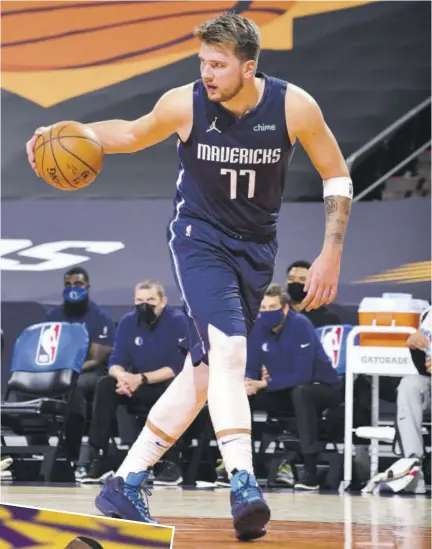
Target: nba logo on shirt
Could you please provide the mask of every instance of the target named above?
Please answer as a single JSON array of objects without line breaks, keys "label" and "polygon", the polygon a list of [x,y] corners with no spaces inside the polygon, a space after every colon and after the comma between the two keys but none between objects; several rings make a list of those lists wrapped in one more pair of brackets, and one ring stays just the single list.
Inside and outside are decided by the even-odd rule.
[{"label": "nba logo on shirt", "polygon": [[55,323],[51,323],[45,325],[42,327],[35,359],[36,364],[40,366],[50,366],[55,362],[59,346],[61,329],[61,324]]},{"label": "nba logo on shirt", "polygon": [[333,367],[336,368],[339,366],[340,359],[343,340],[343,330],[344,330],[342,326],[329,326],[324,328],[321,335],[321,342],[325,351],[329,358],[331,362]]}]

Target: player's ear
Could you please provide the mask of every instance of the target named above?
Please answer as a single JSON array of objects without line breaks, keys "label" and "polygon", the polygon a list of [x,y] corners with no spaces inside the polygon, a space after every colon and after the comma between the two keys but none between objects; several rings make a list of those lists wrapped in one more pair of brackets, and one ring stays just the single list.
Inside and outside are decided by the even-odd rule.
[{"label": "player's ear", "polygon": [[255,75],[257,66],[255,61],[251,60],[249,60],[244,63],[244,76],[247,78],[253,78]]}]

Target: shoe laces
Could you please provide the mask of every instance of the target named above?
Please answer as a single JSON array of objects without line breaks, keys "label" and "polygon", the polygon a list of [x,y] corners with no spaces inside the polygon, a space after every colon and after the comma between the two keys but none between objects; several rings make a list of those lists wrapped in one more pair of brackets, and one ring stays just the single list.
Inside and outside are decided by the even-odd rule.
[{"label": "shoe laces", "polygon": [[261,499],[262,495],[261,490],[257,485],[250,484],[250,473],[244,473],[239,477],[238,482],[242,484],[241,487],[239,484],[234,493],[236,501],[240,503],[250,499]]},{"label": "shoe laces", "polygon": [[151,519],[149,508],[148,499],[152,494],[150,489],[143,485],[137,488],[125,485],[125,493],[128,498],[136,508],[140,514],[144,515],[146,518]]}]

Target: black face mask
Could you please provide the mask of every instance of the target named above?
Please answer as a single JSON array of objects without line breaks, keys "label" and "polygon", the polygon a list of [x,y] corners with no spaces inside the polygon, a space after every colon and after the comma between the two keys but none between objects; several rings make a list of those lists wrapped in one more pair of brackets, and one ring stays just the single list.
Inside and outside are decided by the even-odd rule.
[{"label": "black face mask", "polygon": [[149,326],[153,324],[158,316],[154,313],[155,305],[147,303],[141,303],[134,306],[138,315],[138,323],[142,322],[148,324]]},{"label": "black face mask", "polygon": [[89,300],[88,295],[86,298],[80,301],[70,302],[72,301],[64,301],[63,308],[64,306],[64,311],[67,317],[79,318],[85,315],[89,308]]},{"label": "black face mask", "polygon": [[293,302],[298,303],[302,302],[304,298],[305,298],[307,294],[308,293],[304,291],[304,284],[303,284],[295,282],[293,283],[288,283],[287,286],[287,291]]}]

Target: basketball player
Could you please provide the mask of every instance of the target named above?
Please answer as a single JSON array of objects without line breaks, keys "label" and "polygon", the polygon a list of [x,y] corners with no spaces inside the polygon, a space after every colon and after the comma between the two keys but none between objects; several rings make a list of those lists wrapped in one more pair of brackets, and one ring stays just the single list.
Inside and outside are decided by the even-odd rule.
[{"label": "basketball player", "polygon": [[[177,134],[180,164],[176,185],[175,212],[168,228],[168,239],[174,274],[192,322],[190,350],[183,370],[152,409],[146,425],[114,478],[107,480],[96,500],[97,506],[104,514],[152,523],[147,501],[140,488],[149,475],[149,470],[189,426],[207,401],[222,456],[231,480],[231,503],[234,526],[238,539],[247,540],[264,536],[271,513],[253,474],[251,439],[251,416],[244,384],[246,357],[246,337],[256,317],[264,292],[271,282],[278,248],[276,229],[287,168],[297,140],[301,142],[324,181],[326,224],[323,249],[309,271],[304,302],[308,310],[330,303],[336,295],[344,235],[351,207],[352,185],[344,158],[314,99],[300,88],[256,71],[261,42],[259,30],[253,21],[234,13],[225,13],[201,24],[194,32],[202,44],[199,53],[201,80],[165,92],[150,113],[135,121],[114,120],[88,124],[107,153],[133,153]],[[33,152],[34,136],[27,145],[30,164],[35,168]]]}]

